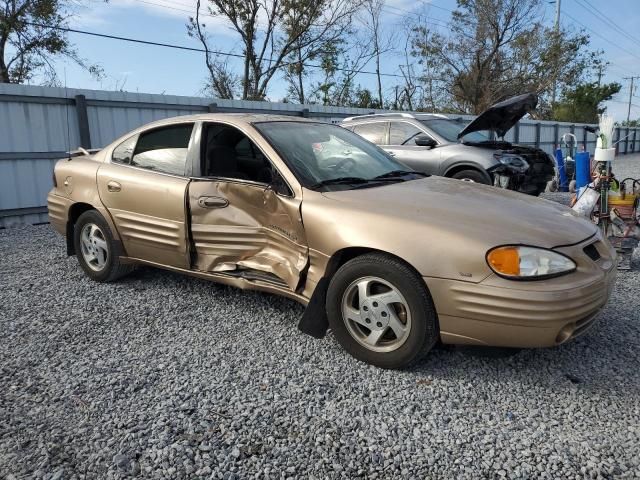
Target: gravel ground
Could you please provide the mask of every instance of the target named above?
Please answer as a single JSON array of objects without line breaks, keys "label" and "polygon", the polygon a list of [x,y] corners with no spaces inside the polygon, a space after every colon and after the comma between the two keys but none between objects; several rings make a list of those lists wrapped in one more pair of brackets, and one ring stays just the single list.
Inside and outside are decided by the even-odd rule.
[{"label": "gravel ground", "polygon": [[0,471],[10,478],[121,478],[126,476],[230,478],[265,477],[449,477],[640,477],[640,326],[639,303],[640,272],[621,273],[612,301],[589,334],[560,348],[526,351],[504,358],[485,357],[482,349],[438,349],[422,365],[408,372],[383,371],[352,360],[331,338],[315,341],[294,329],[303,309],[294,302],[265,294],[249,293],[157,270],[143,269],[113,285],[95,284],[85,277],[74,259],[65,257],[62,239],[45,226],[0,231],[3,309],[0,348]]},{"label": "gravel ground", "polygon": [[559,348],[522,351],[509,357],[490,349],[436,348],[421,365],[409,371],[384,371],[353,360],[330,337],[319,341],[299,333],[295,326],[304,309],[294,302],[271,295],[247,292],[158,270],[142,268],[115,284],[98,284],[86,279],[74,258],[65,257],[64,241],[46,226],[0,230],[0,472],[7,479],[127,478],[131,476],[158,478],[640,478],[640,259],[635,258],[636,272],[621,272],[612,299],[587,335]]}]

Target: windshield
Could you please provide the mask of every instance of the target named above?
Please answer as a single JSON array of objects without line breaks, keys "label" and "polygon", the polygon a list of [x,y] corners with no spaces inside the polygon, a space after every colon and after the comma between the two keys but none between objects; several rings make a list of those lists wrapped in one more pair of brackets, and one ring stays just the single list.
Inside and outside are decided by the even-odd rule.
[{"label": "windshield", "polygon": [[253,124],[276,149],[302,184],[308,188],[328,190],[356,188],[367,186],[376,186],[395,181],[404,181],[425,176],[414,173],[407,167],[392,158],[379,148],[356,134],[339,126],[321,123],[282,121],[260,122]]},{"label": "windshield", "polygon": [[[466,126],[468,122],[461,120],[439,119],[431,119],[427,120],[421,120],[422,125],[423,124],[448,141],[453,142],[457,142],[459,132]],[[475,132],[471,132],[463,137],[463,141],[478,143],[492,140],[488,131],[477,131]]]}]

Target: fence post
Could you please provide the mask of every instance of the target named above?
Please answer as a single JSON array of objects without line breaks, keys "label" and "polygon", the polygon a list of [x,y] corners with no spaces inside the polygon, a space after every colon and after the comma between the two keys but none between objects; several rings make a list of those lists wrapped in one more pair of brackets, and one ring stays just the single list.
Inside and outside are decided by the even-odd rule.
[{"label": "fence post", "polygon": [[301,112],[301,116],[304,118],[309,118],[309,109],[307,108],[303,108]]},{"label": "fence post", "polygon": [[537,124],[536,122],[535,137],[535,146],[536,148],[540,148],[541,130],[541,124],[539,121]]},{"label": "fence post", "polygon": [[588,151],[588,139],[587,130],[586,130],[583,125],[583,143],[584,151]]},{"label": "fence post", "polygon": [[629,153],[629,141],[630,131],[629,127],[626,128],[625,145],[625,153]]},{"label": "fence post", "polygon": [[554,126],[554,143],[552,151],[555,152],[556,149],[559,145],[559,127],[560,127],[558,123],[557,122]]},{"label": "fence post", "polygon": [[84,95],[75,95],[75,104],[78,126],[80,146],[86,149],[91,149],[91,144],[90,131],[88,118],[86,98]]},{"label": "fence post", "polygon": [[520,122],[517,122],[514,129],[514,142],[512,143],[518,144],[520,139]]},{"label": "fence post", "polygon": [[218,107],[217,103],[213,102],[215,103],[211,103],[208,105],[208,109],[209,113],[214,113],[218,111]]},{"label": "fence post", "polygon": [[636,128],[634,128],[633,138],[632,147],[632,152],[635,152],[636,148],[637,136],[638,129]]}]

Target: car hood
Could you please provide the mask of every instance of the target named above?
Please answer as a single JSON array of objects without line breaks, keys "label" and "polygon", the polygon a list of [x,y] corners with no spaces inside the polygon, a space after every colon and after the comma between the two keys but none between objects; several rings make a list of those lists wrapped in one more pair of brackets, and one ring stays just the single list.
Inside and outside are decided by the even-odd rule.
[{"label": "car hood", "polygon": [[430,230],[448,232],[456,237],[482,243],[490,247],[507,244],[522,244],[550,248],[577,243],[595,234],[597,227],[565,206],[535,197],[494,187],[438,177],[431,177],[423,179],[376,187],[323,193],[325,197],[339,202],[349,210],[372,214],[381,219],[385,219],[385,228],[400,231],[409,223],[415,226],[423,225],[427,234]]},{"label": "car hood", "polygon": [[504,137],[507,131],[512,127],[525,115],[536,107],[539,98],[534,93],[529,93],[513,97],[498,103],[490,107],[477,117],[470,123],[458,134],[458,138],[475,131],[487,130],[496,132],[498,137]]}]

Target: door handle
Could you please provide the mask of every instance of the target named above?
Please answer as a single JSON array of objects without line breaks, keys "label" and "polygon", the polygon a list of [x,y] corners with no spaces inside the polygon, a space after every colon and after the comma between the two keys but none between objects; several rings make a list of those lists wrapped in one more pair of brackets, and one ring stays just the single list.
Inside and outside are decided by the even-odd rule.
[{"label": "door handle", "polygon": [[228,200],[224,198],[220,197],[200,197],[198,200],[198,205],[202,208],[223,208],[228,206]]},{"label": "door handle", "polygon": [[387,152],[390,156],[395,157],[396,155],[396,153],[394,152],[387,151]]},{"label": "door handle", "polygon": [[120,192],[121,190],[121,184],[115,181],[109,181],[107,184],[107,188],[109,192]]}]

